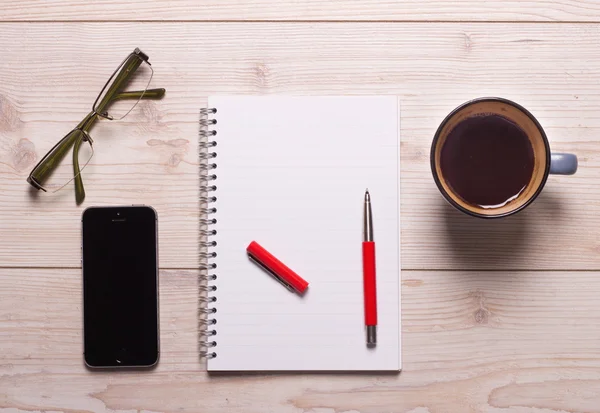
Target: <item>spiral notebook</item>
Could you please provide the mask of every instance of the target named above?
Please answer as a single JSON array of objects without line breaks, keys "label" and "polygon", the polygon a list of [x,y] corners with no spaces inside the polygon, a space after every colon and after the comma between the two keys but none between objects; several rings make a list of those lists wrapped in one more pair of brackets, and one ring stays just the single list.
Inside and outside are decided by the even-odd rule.
[{"label": "spiral notebook", "polygon": [[[207,358],[208,371],[289,370],[325,371],[398,371],[401,367],[400,347],[399,138],[399,103],[397,97],[335,97],[219,96],[209,98],[209,107],[201,111],[201,140],[202,200],[208,202],[202,232],[208,239],[205,253],[208,296],[204,301],[207,318],[203,322],[202,355]],[[367,348],[365,341],[361,245],[362,241],[363,200],[366,187],[371,194],[377,255],[378,341],[376,348]],[[303,296],[291,292],[247,258],[246,247],[254,239],[311,284]]]}]

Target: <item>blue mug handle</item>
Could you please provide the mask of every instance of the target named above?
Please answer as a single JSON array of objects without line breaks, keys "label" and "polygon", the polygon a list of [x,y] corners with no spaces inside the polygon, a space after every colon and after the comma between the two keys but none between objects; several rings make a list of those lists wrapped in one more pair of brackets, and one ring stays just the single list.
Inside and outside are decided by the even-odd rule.
[{"label": "blue mug handle", "polygon": [[567,175],[572,175],[576,173],[578,166],[578,160],[576,155],[567,153],[552,153],[551,155],[550,174]]}]

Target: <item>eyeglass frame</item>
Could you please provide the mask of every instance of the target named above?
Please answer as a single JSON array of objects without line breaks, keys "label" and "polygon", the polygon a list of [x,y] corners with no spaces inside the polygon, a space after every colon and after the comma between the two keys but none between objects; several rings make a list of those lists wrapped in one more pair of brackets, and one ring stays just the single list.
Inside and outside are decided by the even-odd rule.
[{"label": "eyeglass frame", "polygon": [[[93,105],[92,110],[82,121],[47,152],[31,171],[27,179],[28,183],[38,190],[47,191],[34,175],[40,174],[38,170],[45,166],[47,162],[58,159],[55,165],[51,164],[43,171],[44,175],[52,172],[62,160],[73,145],[73,161],[74,177],[54,192],[61,189],[69,183],[74,180],[75,184],[76,201],[79,206],[85,198],[85,192],[81,176],[78,157],[80,145],[84,142],[89,142],[93,152],[93,140],[89,134],[89,130],[96,120],[100,117],[110,120],[115,120],[105,109],[111,103],[116,100],[127,99],[137,99],[137,101],[126,114],[117,120],[122,119],[129,114],[141,99],[161,99],[165,93],[165,88],[147,89],[140,91],[132,91],[124,92],[120,91],[126,84],[142,63],[147,63],[151,70],[148,86],[154,74],[148,56],[138,48],[131,52],[115,70],[99,93]],[[56,149],[65,143],[70,137],[74,142],[66,145],[63,151],[53,153]],[[114,82],[100,101],[100,99],[108,85],[112,82],[114,77]],[[71,138],[72,133],[80,132],[78,137]]]}]

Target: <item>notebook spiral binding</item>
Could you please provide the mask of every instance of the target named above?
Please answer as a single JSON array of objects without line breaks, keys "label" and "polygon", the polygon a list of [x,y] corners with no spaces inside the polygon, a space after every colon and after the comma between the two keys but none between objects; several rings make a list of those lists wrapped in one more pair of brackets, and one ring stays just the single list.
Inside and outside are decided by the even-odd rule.
[{"label": "notebook spiral binding", "polygon": [[213,128],[217,121],[214,117],[217,111],[215,108],[201,108],[200,113],[200,138],[199,147],[200,169],[200,210],[202,218],[200,220],[200,235],[201,239],[200,246],[201,271],[200,278],[200,310],[201,316],[199,320],[200,342],[200,357],[208,359],[218,357],[215,349],[217,342],[214,338],[217,334],[215,327],[217,321],[214,315],[217,311],[214,303],[218,300],[214,294],[217,288],[213,283],[217,279],[217,275],[213,272],[217,266],[214,260],[218,254],[210,250],[218,244],[210,238],[216,235],[218,231],[213,227],[218,221],[213,217],[217,210],[214,206],[217,199],[214,194],[217,189],[215,182],[218,176],[212,172],[218,167],[214,160],[218,156],[214,149],[217,145],[215,138],[217,132]]}]

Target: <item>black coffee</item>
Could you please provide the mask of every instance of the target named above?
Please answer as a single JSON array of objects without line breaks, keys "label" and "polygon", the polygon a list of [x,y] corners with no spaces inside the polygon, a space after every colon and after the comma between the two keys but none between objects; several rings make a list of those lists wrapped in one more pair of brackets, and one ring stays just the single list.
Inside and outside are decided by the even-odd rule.
[{"label": "black coffee", "polygon": [[441,150],[441,170],[446,182],[458,196],[469,204],[486,208],[501,207],[518,196],[531,180],[534,166],[534,155],[533,148],[524,130],[502,115],[480,115],[465,119],[450,132]]}]

